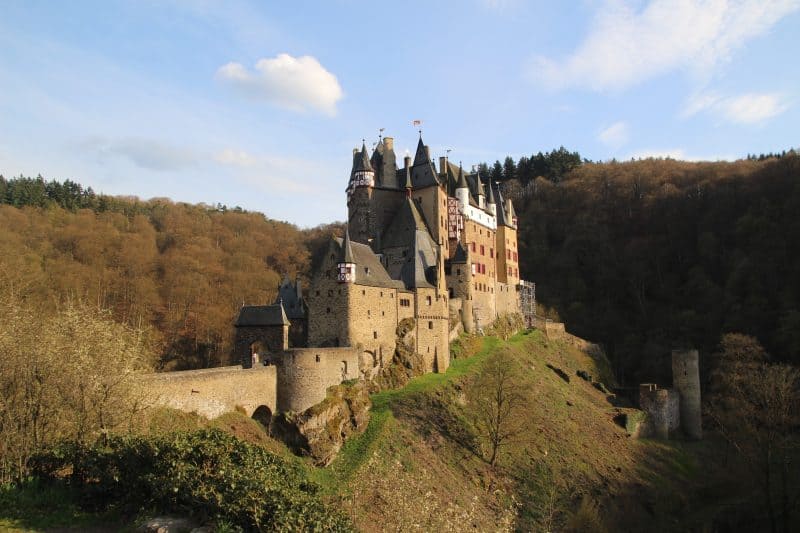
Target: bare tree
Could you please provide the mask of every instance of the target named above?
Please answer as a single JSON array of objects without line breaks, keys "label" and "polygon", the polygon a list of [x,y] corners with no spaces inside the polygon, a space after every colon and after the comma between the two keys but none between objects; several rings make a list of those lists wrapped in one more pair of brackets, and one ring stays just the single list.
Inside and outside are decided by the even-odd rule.
[{"label": "bare tree", "polygon": [[707,411],[721,434],[743,459],[743,463],[750,469],[763,497],[772,532],[791,531],[793,526],[793,512],[800,498],[798,471],[792,464],[800,449],[800,371],[788,365],[766,363],[767,355],[755,340],[741,335],[736,338],[728,338],[721,344],[720,359],[733,363],[728,367],[716,366],[712,373],[711,394]]},{"label": "bare tree", "polygon": [[521,417],[521,412],[525,400],[519,380],[519,368],[513,356],[505,351],[500,351],[485,362],[481,372],[470,386],[469,393],[473,423],[484,444],[484,458],[490,465],[495,466],[501,449],[519,438],[524,430]]}]

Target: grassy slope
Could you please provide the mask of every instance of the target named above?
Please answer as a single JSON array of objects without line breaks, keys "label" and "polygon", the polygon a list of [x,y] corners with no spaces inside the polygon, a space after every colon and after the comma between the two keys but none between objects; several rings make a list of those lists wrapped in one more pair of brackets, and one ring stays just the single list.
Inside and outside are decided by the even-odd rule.
[{"label": "grassy slope", "polygon": [[[524,530],[592,523],[613,529],[636,529],[657,519],[665,529],[680,529],[683,525],[670,522],[672,513],[684,504],[679,488],[685,486],[695,472],[688,455],[675,443],[631,439],[612,421],[616,411],[604,394],[574,375],[581,368],[596,376],[608,375],[603,359],[588,354],[579,340],[549,341],[538,332],[517,335],[506,342],[487,336],[481,350],[473,358],[456,360],[446,374],[424,374],[402,389],[375,394],[373,416],[366,433],[348,442],[331,467],[311,473],[348,510],[359,528],[368,531],[422,529],[443,531],[462,529],[469,523],[480,530],[502,529],[517,513],[516,527]],[[520,378],[526,392],[526,407],[519,413],[527,435],[504,450],[499,467],[493,470],[483,461],[468,421],[472,407],[466,403],[464,391],[486,357],[496,350],[509,350],[520,364]],[[548,363],[564,370],[573,378],[567,383],[548,367]]]}]

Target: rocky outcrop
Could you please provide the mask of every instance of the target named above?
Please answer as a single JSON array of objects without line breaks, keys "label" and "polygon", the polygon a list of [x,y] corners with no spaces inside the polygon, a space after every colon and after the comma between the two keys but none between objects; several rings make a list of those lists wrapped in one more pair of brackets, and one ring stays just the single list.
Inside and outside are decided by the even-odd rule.
[{"label": "rocky outcrop", "polygon": [[422,355],[414,351],[411,335],[415,326],[415,320],[411,318],[406,318],[399,323],[396,329],[396,348],[392,360],[386,365],[381,370],[369,383],[370,392],[378,392],[382,390],[395,389],[403,387],[414,377],[425,373],[425,363]]},{"label": "rocky outcrop", "polygon": [[320,466],[328,465],[335,457],[347,438],[364,430],[369,422],[369,412],[371,405],[367,388],[362,382],[351,384],[346,383],[328,388],[326,399],[300,413],[282,413],[274,417],[270,429],[271,435],[285,443],[294,453],[311,456],[316,464]]}]

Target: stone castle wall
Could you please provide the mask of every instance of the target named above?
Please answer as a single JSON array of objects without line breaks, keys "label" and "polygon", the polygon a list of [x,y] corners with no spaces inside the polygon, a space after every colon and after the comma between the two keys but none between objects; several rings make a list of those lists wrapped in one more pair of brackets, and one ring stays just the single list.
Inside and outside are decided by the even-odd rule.
[{"label": "stone castle wall", "polygon": [[251,346],[255,343],[263,345],[258,349],[261,362],[270,356],[268,354],[280,352],[288,348],[288,329],[284,326],[241,326],[236,328],[236,332],[234,344],[234,361],[239,361],[244,368],[250,368],[252,365]]},{"label": "stone castle wall", "polygon": [[676,391],[669,389],[658,389],[656,384],[641,384],[639,401],[641,410],[648,414],[644,427],[640,429],[639,436],[645,437],[650,436],[666,439],[680,427],[680,398]]},{"label": "stone castle wall", "polygon": [[497,282],[495,287],[496,305],[496,312],[498,316],[500,316],[511,313],[521,313],[519,293],[515,285],[510,285],[505,283]]},{"label": "stone castle wall", "polygon": [[277,361],[277,410],[282,411],[300,412],[324,400],[329,387],[340,383],[344,380],[359,378],[359,349],[341,346],[340,348],[301,348],[288,350],[282,354]]},{"label": "stone castle wall", "polygon": [[239,405],[250,417],[259,406],[266,406],[272,414],[277,406],[276,366],[258,366],[247,370],[238,365],[219,368],[147,374],[140,377],[148,401],[153,405],[161,405],[187,412],[194,412],[210,419],[234,410]]},{"label": "stone castle wall", "polygon": [[350,328],[351,323],[347,301],[346,285],[338,283],[336,266],[337,258],[337,251],[332,241],[325,258],[305,299],[309,305],[308,324],[308,346],[345,346],[349,344]]},{"label": "stone castle wall", "polygon": [[437,295],[436,289],[418,288],[417,293],[416,328],[416,352],[422,355],[425,361],[425,372],[437,371],[444,372],[449,366],[450,361],[449,354],[449,312],[446,299],[442,294]]},{"label": "stone castle wall", "polygon": [[366,375],[370,375],[374,370],[379,368],[383,361],[391,361],[396,345],[396,330],[398,322],[398,313],[399,301],[396,289],[347,284],[344,289],[349,292],[348,305],[348,315],[351,320],[349,345],[360,349],[362,364],[360,370]]}]

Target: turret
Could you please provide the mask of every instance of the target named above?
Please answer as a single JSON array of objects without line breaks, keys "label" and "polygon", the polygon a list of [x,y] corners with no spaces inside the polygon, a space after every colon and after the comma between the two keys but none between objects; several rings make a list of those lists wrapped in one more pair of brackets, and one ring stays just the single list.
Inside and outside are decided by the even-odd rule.
[{"label": "turret", "polygon": [[348,193],[352,193],[353,190],[359,187],[374,187],[374,170],[371,164],[365,143],[362,142],[362,148],[360,152],[354,152],[353,166],[352,168],[350,182],[348,186]]},{"label": "turret", "polygon": [[342,248],[337,265],[338,275],[337,279],[339,283],[352,283],[355,281],[356,269],[356,264],[351,244],[348,227],[346,231],[345,236],[342,242]]},{"label": "turret", "polygon": [[486,208],[486,199],[484,191],[484,187],[480,177],[480,173],[476,173],[475,178],[476,182],[477,196],[478,204],[479,208],[484,209]]},{"label": "turret", "polygon": [[464,175],[462,166],[459,164],[458,176],[458,180],[455,192],[459,205],[461,211],[465,211],[467,206],[469,205],[469,188],[466,179]]},{"label": "turret", "polygon": [[494,193],[492,184],[490,179],[490,181],[487,185],[488,189],[487,204],[488,211],[494,216],[496,216],[496,205]]}]

